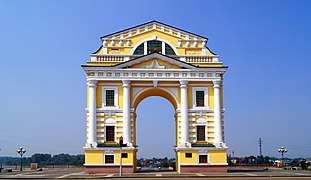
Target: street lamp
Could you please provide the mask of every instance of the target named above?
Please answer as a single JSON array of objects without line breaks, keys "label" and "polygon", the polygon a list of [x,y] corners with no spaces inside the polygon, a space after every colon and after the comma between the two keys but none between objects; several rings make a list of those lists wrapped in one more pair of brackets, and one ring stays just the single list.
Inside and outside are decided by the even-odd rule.
[{"label": "street lamp", "polygon": [[281,153],[282,159],[282,166],[283,168],[284,154],[285,153],[289,150],[286,149],[282,146],[279,150],[278,148],[278,152]]},{"label": "street lamp", "polygon": [[22,160],[23,154],[27,151],[22,147],[20,147],[17,151],[17,153],[19,153],[21,157],[21,160],[20,171],[22,171]]},{"label": "street lamp", "polygon": [[[2,161],[0,164],[0,174],[2,171]],[[1,152],[1,147],[0,150]]]}]

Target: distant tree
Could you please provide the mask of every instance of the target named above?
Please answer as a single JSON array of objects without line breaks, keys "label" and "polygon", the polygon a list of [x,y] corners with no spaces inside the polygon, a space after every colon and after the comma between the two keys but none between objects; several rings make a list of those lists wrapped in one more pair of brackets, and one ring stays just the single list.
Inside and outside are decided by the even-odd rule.
[{"label": "distant tree", "polygon": [[35,153],[37,154],[33,154],[30,159],[31,162],[33,163],[37,163],[43,165],[48,164],[48,163],[50,160],[52,156],[50,155],[52,154],[45,154]]},{"label": "distant tree", "polygon": [[264,157],[262,156],[257,156],[256,160],[257,164],[264,164]]}]

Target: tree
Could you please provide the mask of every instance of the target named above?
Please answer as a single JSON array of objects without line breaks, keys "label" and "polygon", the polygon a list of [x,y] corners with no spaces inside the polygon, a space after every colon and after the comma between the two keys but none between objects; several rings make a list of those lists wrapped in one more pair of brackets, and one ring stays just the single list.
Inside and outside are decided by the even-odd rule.
[{"label": "tree", "polygon": [[45,154],[35,153],[37,154],[33,154],[30,159],[30,162],[34,163],[43,164],[41,165],[48,164],[48,162],[49,162],[51,158],[51,154]]}]

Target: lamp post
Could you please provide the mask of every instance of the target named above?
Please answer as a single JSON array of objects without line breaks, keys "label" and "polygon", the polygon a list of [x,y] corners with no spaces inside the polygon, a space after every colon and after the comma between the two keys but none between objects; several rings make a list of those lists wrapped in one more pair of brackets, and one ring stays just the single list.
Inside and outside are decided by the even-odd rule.
[{"label": "lamp post", "polygon": [[120,149],[120,170],[119,175],[122,176],[122,152],[123,140],[123,136],[121,136],[119,140],[120,142],[119,141]]},{"label": "lamp post", "polygon": [[17,151],[17,153],[19,153],[21,157],[21,160],[20,171],[22,171],[22,167],[23,163],[22,165],[22,160],[23,154],[27,151],[22,147],[20,147]]},{"label": "lamp post", "polygon": [[[0,174],[2,171],[2,161],[0,164]],[[1,147],[0,150],[1,152]]]},{"label": "lamp post", "polygon": [[289,150],[286,149],[282,146],[279,150],[278,148],[278,152],[281,153],[282,159],[282,166],[283,168],[284,154],[285,153]]}]

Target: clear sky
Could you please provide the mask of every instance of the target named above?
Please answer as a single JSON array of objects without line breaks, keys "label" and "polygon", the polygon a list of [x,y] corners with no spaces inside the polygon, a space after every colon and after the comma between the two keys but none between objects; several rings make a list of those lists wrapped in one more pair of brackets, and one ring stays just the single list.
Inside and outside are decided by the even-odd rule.
[{"label": "clear sky", "polygon": [[[22,145],[29,151],[25,154],[29,156],[34,153],[47,153],[56,154],[64,152],[72,154],[83,153],[83,146],[85,142],[85,129],[86,81],[84,71],[79,67],[89,59],[89,54],[97,50],[101,43],[99,37],[114,32],[150,21],[155,20],[210,38],[207,45],[212,51],[220,55],[220,60],[229,67],[224,79],[225,115],[225,136],[229,154],[234,150],[236,156],[259,155],[258,140],[260,136],[263,140],[263,155],[280,157],[276,149],[283,145],[288,149],[287,157],[311,157],[311,78],[310,74],[311,62],[311,0],[274,0],[196,1],[168,0],[146,1],[80,1],[76,0],[30,1],[0,0],[0,149],[0,156],[17,156],[16,149]],[[174,133],[174,111],[172,106],[166,99],[151,96],[140,103],[137,115],[139,157],[165,156],[173,157]]]}]

